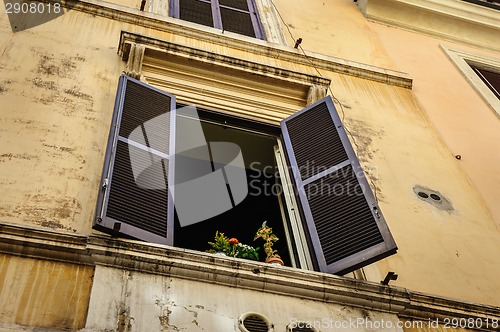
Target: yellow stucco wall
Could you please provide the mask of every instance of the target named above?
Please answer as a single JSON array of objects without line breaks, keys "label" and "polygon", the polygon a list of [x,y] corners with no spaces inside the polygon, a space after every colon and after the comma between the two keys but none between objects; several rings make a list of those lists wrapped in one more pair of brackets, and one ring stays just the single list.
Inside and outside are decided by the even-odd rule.
[{"label": "yellow stucco wall", "polygon": [[86,320],[94,269],[93,267],[78,266],[50,261],[24,258],[0,254],[0,323],[50,327],[61,329],[70,329],[75,330],[83,328]]},{"label": "yellow stucco wall", "polygon": [[[499,163],[500,121],[469,86],[442,52],[436,39],[368,22],[352,1],[313,2],[276,0],[276,5],[296,36],[304,39],[302,46],[307,50],[389,69],[408,72],[415,82],[412,90],[322,70],[321,75],[332,79],[332,92],[343,104],[346,126],[361,160],[371,178],[382,208],[399,248],[399,253],[370,267],[369,280],[378,282],[389,270],[398,273],[400,278],[392,284],[424,292],[476,302],[499,305],[500,289],[496,276],[500,273],[498,230],[494,222],[500,220],[500,209],[497,205],[500,184]],[[226,47],[91,15],[74,10],[53,21],[13,35],[5,15],[0,16],[0,184],[3,193],[0,202],[0,221],[51,228],[76,233],[90,234],[118,78],[125,64],[117,54],[120,31],[124,30],[262,63],[317,75],[314,68]],[[453,211],[443,211],[419,199],[412,190],[416,184],[437,190],[453,204]],[[461,162],[454,158],[455,153],[463,156]]]}]

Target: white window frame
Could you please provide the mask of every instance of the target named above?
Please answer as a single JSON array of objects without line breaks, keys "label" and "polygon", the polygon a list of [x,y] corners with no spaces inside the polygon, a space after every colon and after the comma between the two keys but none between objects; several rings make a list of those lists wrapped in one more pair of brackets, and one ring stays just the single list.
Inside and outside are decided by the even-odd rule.
[{"label": "white window frame", "polygon": [[496,114],[500,119],[500,101],[486,84],[481,79],[471,67],[471,65],[487,70],[496,72],[500,72],[500,59],[482,55],[475,54],[459,50],[452,49],[444,45],[440,45],[442,49],[445,53],[452,61],[460,71],[462,74],[488,105]]}]

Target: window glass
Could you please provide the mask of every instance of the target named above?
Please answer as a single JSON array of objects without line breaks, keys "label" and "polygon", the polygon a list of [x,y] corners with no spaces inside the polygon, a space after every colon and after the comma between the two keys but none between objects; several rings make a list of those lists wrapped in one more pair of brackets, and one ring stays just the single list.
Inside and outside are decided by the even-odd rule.
[{"label": "window glass", "polygon": [[480,68],[473,66],[471,66],[476,73],[481,79],[495,95],[499,100],[500,98],[500,73],[499,73],[485,69]]},{"label": "window glass", "polygon": [[201,24],[207,26],[214,26],[214,21],[213,23],[211,4],[209,3],[196,0],[179,0],[179,10],[181,19],[195,23]]},{"label": "window glass", "polygon": [[255,37],[255,33],[253,25],[251,19],[250,14],[229,9],[221,7],[220,10],[221,17],[224,30],[233,32],[252,37]]}]

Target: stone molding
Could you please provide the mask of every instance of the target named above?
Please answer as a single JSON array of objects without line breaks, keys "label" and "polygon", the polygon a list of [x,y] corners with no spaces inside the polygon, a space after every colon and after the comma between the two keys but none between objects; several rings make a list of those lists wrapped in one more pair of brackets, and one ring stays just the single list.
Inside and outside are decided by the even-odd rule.
[{"label": "stone molding", "polygon": [[500,47],[497,41],[500,30],[498,23],[500,16],[499,10],[481,6],[464,1],[454,0],[360,0],[356,3],[364,15],[369,21],[401,28],[407,30],[447,40],[465,43],[469,45],[495,51],[500,51]]},{"label": "stone molding", "polygon": [[370,80],[411,89],[412,81],[408,74],[391,70],[311,52],[304,54],[298,49],[229,32],[223,32],[211,27],[206,27],[177,19],[126,7],[97,0],[61,0],[62,6],[75,10],[93,15],[107,18],[122,22],[166,32],[176,35],[194,39],[212,44],[236,49],[250,54],[283,60],[295,64],[309,66],[313,63],[317,70],[326,70]]},{"label": "stone molding", "polygon": [[189,59],[193,59],[202,62],[216,65],[224,68],[228,68],[247,72],[267,77],[272,77],[281,80],[307,86],[316,85],[328,87],[332,83],[330,79],[280,68],[238,58],[211,52],[188,46],[186,46],[130,32],[122,31],[118,51],[124,61],[130,62],[130,57],[134,55],[134,50],[138,45],[147,50],[153,50]]},{"label": "stone molding", "polygon": [[225,286],[270,292],[277,294],[351,306],[376,311],[397,314],[400,318],[421,320],[451,318],[500,319],[500,307],[472,303],[416,292],[400,287],[386,286],[376,283],[288,267],[275,267],[268,264],[233,258],[222,257],[208,253],[105,236],[99,234],[83,235],[59,232],[40,228],[30,228],[14,224],[0,223],[0,252],[5,254],[91,266],[101,265],[127,270],[220,284]]},{"label": "stone molding", "polygon": [[144,56],[145,48],[143,45],[133,44],[130,47],[130,49],[125,74],[133,78],[140,80],[141,74],[142,65]]}]

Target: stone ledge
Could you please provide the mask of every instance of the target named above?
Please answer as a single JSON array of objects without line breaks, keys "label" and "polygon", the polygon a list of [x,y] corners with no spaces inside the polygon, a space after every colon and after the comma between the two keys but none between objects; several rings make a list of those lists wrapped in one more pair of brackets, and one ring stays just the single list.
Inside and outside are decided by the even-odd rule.
[{"label": "stone ledge", "polygon": [[276,267],[264,263],[224,257],[202,252],[99,235],[79,235],[4,223],[0,223],[0,252],[5,254],[85,265],[100,265],[141,272],[215,283],[228,286],[269,292],[330,303],[337,303],[371,310],[396,314],[401,317],[420,320],[449,318],[500,319],[500,307],[465,302],[411,291],[402,287],[384,286],[376,283],[288,267]]},{"label": "stone ledge", "polygon": [[268,78],[272,78],[306,86],[317,85],[328,87],[332,80],[322,77],[298,72],[272,66],[262,64],[255,62],[210,52],[188,46],[186,46],[129,32],[122,31],[118,51],[124,61],[127,61],[131,49],[131,45],[135,44],[143,46],[148,50],[153,50],[161,53],[174,55],[208,64],[213,64],[221,67],[221,69],[227,68],[246,72]]},{"label": "stone ledge", "polygon": [[[364,64],[311,52],[302,53],[294,48],[228,32],[223,32],[213,28],[205,27],[181,20],[141,11],[114,4],[93,0],[61,0],[62,5],[70,9],[127,23],[194,39],[216,45],[237,49],[248,53],[282,60],[295,64],[310,66],[312,62],[317,69],[327,70],[343,74],[411,89],[413,80],[405,73]],[[52,0],[40,0],[49,2]]]},{"label": "stone ledge", "polygon": [[369,20],[376,23],[380,23],[447,40],[464,43],[492,51],[499,51],[500,49],[497,39],[500,29],[498,22],[500,18],[500,11],[463,1],[451,0],[422,0],[418,1],[408,0],[358,0],[358,5],[364,16]]}]

